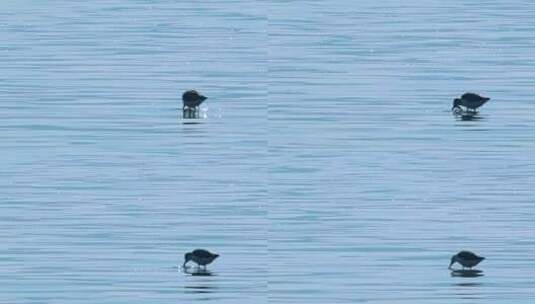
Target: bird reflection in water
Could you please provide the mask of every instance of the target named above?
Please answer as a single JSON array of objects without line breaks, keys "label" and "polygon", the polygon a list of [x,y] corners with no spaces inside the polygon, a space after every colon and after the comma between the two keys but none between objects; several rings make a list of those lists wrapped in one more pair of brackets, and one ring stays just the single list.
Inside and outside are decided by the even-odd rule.
[{"label": "bird reflection in water", "polygon": [[454,277],[464,277],[468,278],[473,277],[479,277],[484,276],[483,271],[479,270],[471,269],[460,269],[458,270],[454,270],[451,272],[451,276]]},{"label": "bird reflection in water", "polygon": [[214,293],[216,288],[211,286],[186,286],[183,288],[185,288],[187,293],[202,294]]},{"label": "bird reflection in water", "polygon": [[193,266],[195,267],[184,267],[183,270],[184,273],[189,274],[193,276],[213,276],[214,274],[210,271],[201,267],[197,266]]},{"label": "bird reflection in water", "polygon": [[452,113],[458,121],[475,121],[482,120],[485,118],[478,113],[479,112],[467,111],[463,110],[459,108],[456,108]]},{"label": "bird reflection in water", "polygon": [[196,108],[184,108],[183,111],[183,118],[186,119],[199,119],[200,117],[200,110]]},{"label": "bird reflection in water", "polygon": [[186,125],[189,124],[200,124],[202,123],[202,119],[206,116],[204,112],[203,113],[201,109],[183,109],[182,112],[182,116],[183,120],[182,123]]},{"label": "bird reflection in water", "polygon": [[[206,279],[193,279],[187,281],[187,285],[184,288],[186,293],[199,294],[208,294],[216,292],[218,286],[214,286],[215,281]],[[209,277],[213,277],[214,275],[212,272],[202,268],[203,267],[183,267],[183,272],[190,275],[194,277],[204,276]]]}]

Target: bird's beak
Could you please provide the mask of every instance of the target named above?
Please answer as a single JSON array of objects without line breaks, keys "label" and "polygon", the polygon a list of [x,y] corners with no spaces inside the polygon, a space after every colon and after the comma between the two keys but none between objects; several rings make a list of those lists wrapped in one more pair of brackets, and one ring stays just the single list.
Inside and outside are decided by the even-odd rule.
[{"label": "bird's beak", "polygon": [[453,269],[451,268],[455,261],[452,259],[448,267],[448,269]]},{"label": "bird's beak", "polygon": [[205,97],[207,96],[202,95],[200,96],[203,101],[209,98]]}]

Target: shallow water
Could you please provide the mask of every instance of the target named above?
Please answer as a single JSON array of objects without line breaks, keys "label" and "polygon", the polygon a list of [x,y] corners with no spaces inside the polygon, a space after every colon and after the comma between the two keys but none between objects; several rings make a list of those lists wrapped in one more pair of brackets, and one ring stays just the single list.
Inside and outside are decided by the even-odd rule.
[{"label": "shallow water", "polygon": [[[535,185],[533,75],[535,39],[534,6],[528,2],[434,1],[374,1],[227,1],[223,2],[119,1],[78,2],[6,2],[0,11],[0,70],[0,152],[3,162],[0,178],[0,303],[359,303],[533,303],[535,210],[532,204]],[[198,247],[211,249],[222,256],[208,267],[211,275],[190,275],[179,270],[185,252]],[[483,276],[457,276],[446,269],[451,255],[464,248],[488,257],[478,266]],[[493,98],[475,118],[451,115],[452,98],[470,90]],[[183,119],[178,109],[182,90],[196,88],[209,97],[199,119]]]},{"label": "shallow water", "polygon": [[[503,4],[475,1],[442,1],[412,2],[400,5],[393,1],[364,3],[352,8],[348,5],[332,5],[321,1],[304,5],[302,1],[275,5],[270,14],[270,206],[270,259],[269,286],[272,303],[479,303],[531,303],[535,297],[532,291],[535,260],[532,256],[535,208],[532,204],[535,184],[533,155],[535,151],[531,130],[535,123],[532,84],[534,23],[529,20],[534,8],[518,2]],[[450,256],[463,248],[473,250],[488,258],[478,266],[484,272],[482,277],[452,277],[447,269]],[[493,98],[473,120],[463,120],[450,114],[452,98],[466,91],[475,91]]]},{"label": "shallow water", "polygon": [[[250,303],[264,301],[267,281],[266,163],[266,130],[257,126],[265,121],[266,95],[264,14],[261,8],[244,2],[225,7],[216,1],[192,4],[163,1],[103,1],[87,3],[63,1],[43,4],[37,2],[5,5],[0,14],[0,34],[9,44],[0,46],[1,87],[0,106],[2,139],[0,144],[3,166],[0,176],[0,240],[0,303],[7,303]],[[183,253],[198,247],[207,248],[224,256],[208,268],[215,274],[209,277],[185,275],[176,267],[183,262]],[[182,90],[197,88],[210,97],[201,120],[183,120],[178,110]]]}]

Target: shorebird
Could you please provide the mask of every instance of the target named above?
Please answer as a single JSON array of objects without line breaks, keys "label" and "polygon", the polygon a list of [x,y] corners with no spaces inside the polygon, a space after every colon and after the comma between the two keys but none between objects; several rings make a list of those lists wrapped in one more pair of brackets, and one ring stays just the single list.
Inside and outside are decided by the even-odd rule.
[{"label": "shorebird", "polygon": [[184,92],[182,96],[183,104],[183,108],[184,110],[189,109],[196,109],[203,101],[207,99],[207,97],[200,94],[195,90],[189,90],[185,92]]},{"label": "shorebird", "polygon": [[449,266],[448,269],[452,269],[452,265],[456,262],[462,265],[463,269],[466,267],[470,268],[470,269],[478,264],[486,258],[482,257],[475,254],[469,251],[460,251],[460,252],[456,254],[451,257],[451,261]]},{"label": "shorebird", "polygon": [[184,257],[185,260],[183,264],[183,268],[185,268],[187,263],[190,261],[192,261],[199,265],[199,266],[203,266],[205,269],[207,264],[209,264],[213,262],[219,255],[215,254],[203,249],[196,249],[191,252],[186,253]]},{"label": "shorebird", "polygon": [[467,111],[471,111],[475,112],[477,108],[481,107],[485,103],[490,100],[490,98],[481,96],[477,94],[473,93],[466,93],[461,96],[461,98],[455,98],[453,102],[453,104],[452,111],[456,108],[460,109],[460,106],[466,107]]}]

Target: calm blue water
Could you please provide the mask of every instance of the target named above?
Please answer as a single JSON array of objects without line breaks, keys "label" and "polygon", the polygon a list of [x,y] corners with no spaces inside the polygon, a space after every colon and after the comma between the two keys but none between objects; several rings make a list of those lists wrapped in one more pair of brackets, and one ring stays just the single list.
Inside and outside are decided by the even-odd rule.
[{"label": "calm blue water", "polygon": [[[534,303],[535,241],[535,160],[535,100],[535,5],[526,1],[261,1],[113,1],[74,2],[8,1],[0,5],[0,159],[0,303]],[[484,277],[452,277],[447,269],[450,256],[464,248],[488,257],[479,267]],[[470,90],[493,97],[475,119],[464,121],[450,113],[452,98]],[[204,247],[222,255],[209,268],[212,276],[191,276],[179,270],[185,251]],[[181,91],[194,87],[209,97],[198,120],[183,119],[179,111]]]}]

